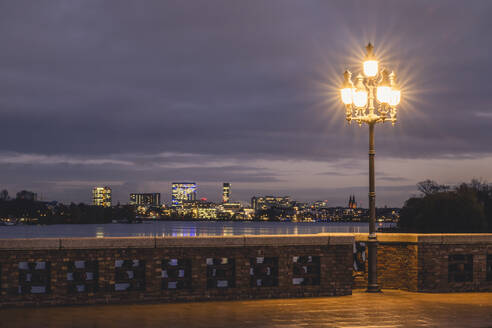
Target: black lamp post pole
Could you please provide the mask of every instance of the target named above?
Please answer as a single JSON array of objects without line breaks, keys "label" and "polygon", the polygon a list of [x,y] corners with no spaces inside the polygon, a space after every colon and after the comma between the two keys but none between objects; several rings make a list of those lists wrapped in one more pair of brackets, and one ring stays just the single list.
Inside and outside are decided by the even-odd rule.
[{"label": "black lamp post pole", "polygon": [[377,247],[378,243],[377,238],[375,221],[376,217],[375,198],[375,170],[374,159],[375,155],[374,138],[374,132],[375,122],[372,122],[368,124],[369,126],[369,216],[369,226],[368,249],[368,281],[367,292],[380,292],[380,289],[377,278]]}]

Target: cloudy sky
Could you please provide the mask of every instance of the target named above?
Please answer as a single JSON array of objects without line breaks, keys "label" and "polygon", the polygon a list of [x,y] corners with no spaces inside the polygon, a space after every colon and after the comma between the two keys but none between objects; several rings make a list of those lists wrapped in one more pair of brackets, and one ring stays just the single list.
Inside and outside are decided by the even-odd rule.
[{"label": "cloudy sky", "polygon": [[172,1],[17,0],[0,2],[0,186],[13,194],[22,189],[33,190],[46,200],[89,202],[92,185],[111,185],[115,201],[127,202],[129,192],[161,192],[164,200],[169,199],[171,181],[196,181],[199,186],[199,196],[218,201],[222,181],[232,182],[232,198],[246,202],[255,194],[290,195],[299,200],[327,199],[331,205],[344,204],[353,192],[362,205],[367,207],[367,127],[347,126],[337,92],[344,68],[359,72],[366,42],[373,42],[382,65],[396,70],[403,92],[398,125],[379,125],[376,130],[377,205],[401,206],[406,198],[417,193],[416,182],[429,178],[451,185],[478,177],[492,182],[492,26],[490,1],[328,1],[324,0]]}]

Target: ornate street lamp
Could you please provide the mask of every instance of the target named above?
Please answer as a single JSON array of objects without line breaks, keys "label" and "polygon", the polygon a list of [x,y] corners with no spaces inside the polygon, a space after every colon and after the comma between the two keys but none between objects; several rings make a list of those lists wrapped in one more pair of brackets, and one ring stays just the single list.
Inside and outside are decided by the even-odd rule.
[{"label": "ornate street lamp", "polygon": [[376,209],[375,208],[375,184],[374,161],[375,152],[374,143],[374,127],[376,123],[391,122],[393,126],[396,123],[397,107],[400,101],[401,93],[395,83],[396,76],[394,72],[389,73],[385,68],[379,70],[378,62],[373,53],[374,46],[370,43],[366,46],[367,52],[366,58],[363,64],[363,71],[364,75],[357,74],[355,86],[351,79],[352,73],[347,70],[344,73],[344,82],[341,91],[341,97],[346,109],[346,120],[350,123],[353,121],[357,122],[361,127],[364,122],[369,126],[369,211],[370,215],[369,224],[368,253],[368,292],[379,292],[380,289],[377,278],[377,238],[375,224]]}]

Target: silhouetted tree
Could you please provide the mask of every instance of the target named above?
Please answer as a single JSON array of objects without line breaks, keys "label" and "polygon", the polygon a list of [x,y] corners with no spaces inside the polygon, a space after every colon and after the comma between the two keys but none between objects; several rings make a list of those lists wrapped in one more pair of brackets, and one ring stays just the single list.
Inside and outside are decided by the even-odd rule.
[{"label": "silhouetted tree", "polygon": [[82,203],[78,204],[72,203],[70,205],[56,204],[56,206],[43,202],[35,201],[27,199],[14,199],[7,201],[0,201],[0,218],[8,217],[11,218],[26,218],[28,222],[38,222],[41,224],[49,224],[72,223],[77,224],[100,223],[109,223],[115,219],[121,220],[129,222],[135,221],[135,211],[133,206],[106,207],[87,205]]},{"label": "silhouetted tree", "polygon": [[428,179],[427,180],[419,182],[417,185],[418,190],[424,194],[424,195],[428,195],[440,192],[444,192],[449,190],[450,188],[449,186],[445,185],[440,185],[436,182],[432,180]]},{"label": "silhouetted tree", "polygon": [[[474,190],[477,196],[479,202],[483,205],[485,218],[486,216],[488,230],[492,232],[492,186],[485,181],[481,180],[474,179],[466,186]],[[464,186],[462,184],[460,187]]]},{"label": "silhouetted tree", "polygon": [[7,190],[5,189],[1,191],[0,192],[0,201],[5,201],[9,199],[9,195]]},{"label": "silhouetted tree", "polygon": [[7,201],[0,201],[0,217],[20,218],[31,219],[36,219],[43,216],[47,215],[48,211],[46,207],[43,203],[25,199],[15,199]]},{"label": "silhouetted tree", "polygon": [[431,183],[427,183],[424,189],[426,191],[422,197],[414,197],[407,200],[400,214],[400,221],[399,226],[402,231],[411,232],[433,232],[437,233],[442,232],[485,232],[491,227],[488,223],[492,206],[486,210],[486,205],[491,201],[490,192],[481,194],[473,184],[462,184],[453,190],[448,190],[431,181]]}]

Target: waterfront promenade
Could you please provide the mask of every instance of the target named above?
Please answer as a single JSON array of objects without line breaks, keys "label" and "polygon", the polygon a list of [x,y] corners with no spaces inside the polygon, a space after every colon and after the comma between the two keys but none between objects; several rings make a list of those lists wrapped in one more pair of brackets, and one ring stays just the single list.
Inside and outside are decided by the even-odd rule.
[{"label": "waterfront promenade", "polygon": [[[367,275],[364,246],[368,234],[328,233],[329,234],[241,236],[219,237],[135,237],[16,239],[0,239],[0,307],[11,307],[102,304],[121,304],[240,300],[277,298],[318,297],[350,295],[352,291],[367,286]],[[492,292],[492,234],[379,234],[378,260],[379,282],[383,288],[436,293],[451,292]]]},{"label": "waterfront promenade", "polygon": [[0,309],[0,327],[20,328],[41,326],[48,327],[174,327],[178,328],[225,327],[241,328],[246,327],[407,327],[492,327],[492,293],[448,293],[444,294],[416,293],[393,290],[385,290],[380,294],[370,294],[356,290],[352,296],[243,301],[186,303],[146,305],[120,305],[26,308]]}]

